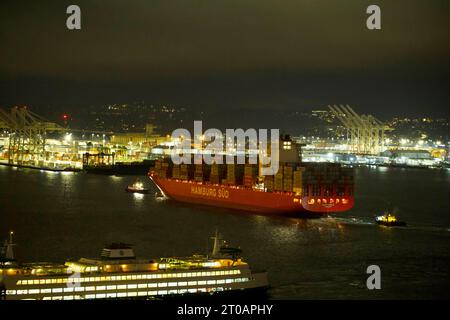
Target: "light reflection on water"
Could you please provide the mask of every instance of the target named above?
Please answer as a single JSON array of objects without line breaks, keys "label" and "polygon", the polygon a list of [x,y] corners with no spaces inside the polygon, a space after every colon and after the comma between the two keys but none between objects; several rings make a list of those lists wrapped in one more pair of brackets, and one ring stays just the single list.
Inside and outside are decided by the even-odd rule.
[{"label": "light reflection on water", "polygon": [[[206,241],[217,228],[230,243],[241,247],[246,258],[255,269],[268,269],[273,298],[405,298],[448,297],[450,261],[450,219],[446,212],[450,212],[447,194],[450,181],[447,171],[356,169],[356,204],[353,210],[321,219],[309,220],[261,216],[223,209],[179,204],[172,201],[156,201],[153,195],[157,190],[146,177],[140,177],[151,190],[147,195],[125,193],[125,187],[135,181],[137,177],[121,177],[74,173],[43,172],[0,167],[0,241],[10,228],[16,230],[17,252],[19,257],[26,261],[61,261],[70,257],[96,257],[105,243],[121,241],[135,244],[137,254],[143,257],[155,257],[173,255],[183,256],[195,252],[204,252]],[[381,228],[373,223],[373,217],[386,207],[387,200],[399,208],[399,215],[409,223],[407,228]],[[379,264],[384,271],[383,290],[377,293],[371,292],[354,283],[364,283],[365,267],[369,264]],[[428,196],[436,205],[424,201]],[[401,282],[395,275],[402,274]]]}]

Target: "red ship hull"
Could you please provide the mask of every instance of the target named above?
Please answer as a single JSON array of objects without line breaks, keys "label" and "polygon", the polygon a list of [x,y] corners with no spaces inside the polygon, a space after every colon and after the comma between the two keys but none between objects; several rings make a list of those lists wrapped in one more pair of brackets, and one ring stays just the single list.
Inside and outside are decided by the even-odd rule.
[{"label": "red ship hull", "polygon": [[193,181],[164,178],[159,177],[154,171],[150,171],[149,177],[164,194],[171,199],[182,202],[193,203],[235,209],[262,214],[289,215],[307,213],[317,215],[322,215],[330,213],[347,211],[353,207],[354,201],[353,197],[349,196],[317,197],[307,197],[297,196],[293,193],[289,192],[267,192],[260,190],[238,186],[218,185]]}]

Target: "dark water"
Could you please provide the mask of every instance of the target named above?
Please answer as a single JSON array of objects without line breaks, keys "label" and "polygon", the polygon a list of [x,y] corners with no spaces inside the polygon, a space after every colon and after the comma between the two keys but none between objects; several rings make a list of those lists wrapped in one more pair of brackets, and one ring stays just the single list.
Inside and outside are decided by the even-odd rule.
[{"label": "dark water", "polygon": [[[156,202],[152,194],[139,197],[125,193],[124,188],[136,178],[91,175],[82,173],[55,173],[24,169],[17,169],[0,166],[0,239],[6,236],[9,229],[16,231],[17,255],[21,261],[62,261],[67,258],[96,257],[104,244],[115,241],[134,243],[138,256],[153,257],[188,254],[206,251],[207,240],[216,228],[232,243],[240,245],[252,267],[258,269],[267,269],[272,287],[269,294],[274,298],[297,299],[407,299],[450,298],[450,171],[414,170],[410,169],[362,168],[356,169],[356,207],[348,212],[317,220],[304,220],[251,215],[228,210],[179,204],[171,202]],[[394,208],[401,219],[408,221],[408,227],[391,229],[374,225],[373,216],[388,207]],[[372,264],[379,265],[382,272],[382,289],[369,291],[366,287],[366,267]],[[145,180],[148,185],[154,188],[150,181]]]}]

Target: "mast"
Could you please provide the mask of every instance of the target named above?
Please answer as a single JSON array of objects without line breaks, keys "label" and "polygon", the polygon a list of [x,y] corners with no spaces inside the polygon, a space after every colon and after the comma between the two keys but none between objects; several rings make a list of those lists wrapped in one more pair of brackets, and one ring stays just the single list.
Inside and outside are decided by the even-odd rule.
[{"label": "mast", "polygon": [[219,234],[217,229],[216,228],[215,235],[216,236],[212,237],[213,241],[214,239],[213,246],[212,254],[211,254],[213,258],[218,256],[220,252],[220,246],[221,248],[220,239],[220,234]]},{"label": "mast", "polygon": [[10,231],[9,236],[9,244],[6,240],[5,243],[5,249],[6,247],[5,254],[5,258],[8,260],[14,260],[14,255],[13,246],[15,245],[13,242],[13,236],[14,232],[12,231]]}]

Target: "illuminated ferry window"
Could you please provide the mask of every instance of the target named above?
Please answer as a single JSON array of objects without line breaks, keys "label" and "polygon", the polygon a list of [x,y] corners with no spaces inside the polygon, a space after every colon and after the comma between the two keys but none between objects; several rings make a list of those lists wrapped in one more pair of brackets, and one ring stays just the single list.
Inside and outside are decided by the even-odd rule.
[{"label": "illuminated ferry window", "polygon": [[116,298],[117,296],[117,294],[115,293],[107,293],[106,296],[108,298]]},{"label": "illuminated ferry window", "polygon": [[198,281],[198,285],[205,285],[206,283],[206,281]]},{"label": "illuminated ferry window", "polygon": [[98,299],[106,298],[106,294],[97,294],[94,296]]},{"label": "illuminated ferry window", "polygon": [[106,286],[96,286],[96,291],[99,291],[106,290]]},{"label": "illuminated ferry window", "polygon": [[136,278],[137,280],[141,280],[142,279],[142,275],[137,275]]},{"label": "illuminated ferry window", "polygon": [[167,283],[163,282],[164,283],[160,283],[159,282],[158,287],[167,287]]},{"label": "illuminated ferry window", "polygon": [[53,290],[49,288],[47,289],[41,289],[41,293],[48,294],[46,293],[51,293],[52,291]]},{"label": "illuminated ferry window", "polygon": [[128,296],[127,295],[127,293],[125,292],[120,292],[122,293],[117,293],[117,297],[119,298]]},{"label": "illuminated ferry window", "polygon": [[177,282],[169,282],[168,285],[170,287],[177,286]]},{"label": "illuminated ferry window", "polygon": [[110,285],[106,287],[108,291],[109,290],[116,290],[116,285]]},{"label": "illuminated ferry window", "polygon": [[138,284],[138,288],[140,289],[143,288],[147,288],[147,284]]},{"label": "illuminated ferry window", "polygon": [[132,277],[132,280],[136,280],[137,278],[136,274],[135,276],[134,274]]},{"label": "illuminated ferry window", "polygon": [[197,285],[197,281],[189,281],[188,284],[189,286],[193,286]]},{"label": "illuminated ferry window", "polygon": [[39,284],[45,284],[45,279],[41,279],[40,281],[39,279]]},{"label": "illuminated ferry window", "polygon": [[165,290],[161,291],[158,291],[158,294],[161,295],[166,295],[167,293],[167,291]]},{"label": "illuminated ferry window", "polygon": [[119,290],[123,290],[127,288],[127,285],[118,285],[117,288]]},{"label": "illuminated ferry window", "polygon": [[128,280],[132,280],[132,276],[130,275],[128,276],[126,276],[127,281]]},{"label": "illuminated ferry window", "polygon": [[188,292],[191,293],[196,293],[197,291],[197,289],[188,289]]},{"label": "illuminated ferry window", "polygon": [[177,290],[172,290],[174,289],[170,290],[169,289],[168,294],[177,294]]},{"label": "illuminated ferry window", "polygon": [[51,300],[62,300],[62,296],[55,296],[51,298],[53,299]]},{"label": "illuminated ferry window", "polygon": [[219,280],[217,280],[217,284],[224,284],[225,282],[225,280],[223,279]]},{"label": "illuminated ferry window", "polygon": [[43,297],[43,300],[51,300],[51,297]]},{"label": "illuminated ferry window", "polygon": [[188,290],[186,289],[182,289],[178,290],[179,295],[180,294],[184,294],[188,292]]},{"label": "illuminated ferry window", "polygon": [[52,288],[52,293],[62,293],[63,292],[63,288],[54,288],[53,290]]},{"label": "illuminated ferry window", "polygon": [[95,291],[95,287],[93,286],[88,286],[90,287],[86,287],[86,291]]},{"label": "illuminated ferry window", "polygon": [[73,300],[74,298],[74,296],[64,296],[63,300]]},{"label": "illuminated ferry window", "polygon": [[178,282],[178,286],[187,286],[187,282]]},{"label": "illuminated ferry window", "polygon": [[157,291],[150,291],[149,290],[148,295],[157,295]]},{"label": "illuminated ferry window", "polygon": [[78,292],[83,292],[84,291],[84,287],[75,287],[75,291]]},{"label": "illuminated ferry window", "polygon": [[16,285],[23,285],[26,280],[20,280],[16,282]]},{"label": "illuminated ferry window", "polygon": [[157,287],[157,283],[149,283],[148,286],[149,288],[156,287]]},{"label": "illuminated ferry window", "polygon": [[137,296],[137,292],[128,292],[127,296],[130,297],[132,297]]},{"label": "illuminated ferry window", "polygon": [[147,292],[145,291],[140,291],[139,293],[138,291],[138,296],[146,296],[147,294]]},{"label": "illuminated ferry window", "polygon": [[95,295],[93,294],[88,294],[90,295],[86,295],[86,299],[95,299]]},{"label": "illuminated ferry window", "polygon": [[203,292],[207,292],[207,289],[205,288],[199,288],[198,291]]},{"label": "illuminated ferry window", "polygon": [[183,273],[182,275],[181,273],[181,277],[187,277],[187,273]]},{"label": "illuminated ferry window", "polygon": [[130,284],[126,287],[128,287],[128,289],[136,289],[137,287],[137,285],[135,284]]},{"label": "illuminated ferry window", "polygon": [[207,283],[208,285],[215,284],[216,284],[216,280],[208,280]]},{"label": "illuminated ferry window", "polygon": [[72,287],[67,287],[69,288],[64,288],[63,291],[66,292],[73,292],[74,290],[74,288]]},{"label": "illuminated ferry window", "polygon": [[228,283],[232,283],[233,281],[233,279],[226,279],[225,283],[226,281],[227,285]]},{"label": "illuminated ferry window", "polygon": [[16,294],[16,290],[7,290],[6,293],[8,295],[15,295]]}]

